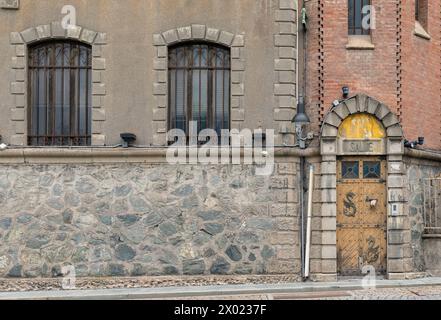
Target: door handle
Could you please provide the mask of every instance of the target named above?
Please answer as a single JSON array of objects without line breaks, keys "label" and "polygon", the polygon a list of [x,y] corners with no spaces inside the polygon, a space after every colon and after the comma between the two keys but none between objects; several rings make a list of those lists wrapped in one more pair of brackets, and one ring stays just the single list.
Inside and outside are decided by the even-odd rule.
[{"label": "door handle", "polygon": [[375,208],[376,207],[378,203],[378,199],[372,199],[368,197],[366,198],[366,202],[370,203],[371,208]]}]

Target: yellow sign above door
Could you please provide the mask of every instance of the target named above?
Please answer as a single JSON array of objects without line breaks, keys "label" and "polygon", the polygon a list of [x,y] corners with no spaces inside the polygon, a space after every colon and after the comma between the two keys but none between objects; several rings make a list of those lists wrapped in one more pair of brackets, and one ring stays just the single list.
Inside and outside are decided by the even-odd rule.
[{"label": "yellow sign above door", "polygon": [[386,132],[383,126],[378,119],[374,116],[369,114],[362,113],[352,115],[346,118],[340,126],[338,134],[340,138],[345,139],[362,139],[366,140],[375,139],[381,139],[386,138]]}]

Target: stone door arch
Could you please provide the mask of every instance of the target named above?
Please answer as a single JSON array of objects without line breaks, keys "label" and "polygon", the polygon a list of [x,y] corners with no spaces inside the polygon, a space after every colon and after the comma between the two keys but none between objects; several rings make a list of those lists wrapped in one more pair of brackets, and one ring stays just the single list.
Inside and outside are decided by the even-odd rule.
[{"label": "stone door arch", "polygon": [[[321,278],[334,279],[337,275],[337,243],[336,239],[337,221],[337,157],[346,155],[339,144],[338,130],[345,119],[352,115],[359,114],[368,114],[374,116],[385,128],[384,151],[379,153],[387,157],[387,250],[388,254],[387,263],[387,273],[389,278],[400,277],[405,273],[411,271],[411,257],[406,248],[411,240],[404,236],[409,230],[408,216],[404,209],[405,200],[404,195],[403,166],[404,144],[403,132],[397,116],[384,104],[368,96],[361,94],[343,101],[329,111],[323,123],[321,135],[321,154],[322,158],[321,169],[321,182],[320,186],[321,198],[321,242],[320,247],[321,269],[318,273]],[[363,156],[370,155],[370,152],[357,153],[352,151],[351,156]],[[377,151],[374,155],[380,155]]]}]

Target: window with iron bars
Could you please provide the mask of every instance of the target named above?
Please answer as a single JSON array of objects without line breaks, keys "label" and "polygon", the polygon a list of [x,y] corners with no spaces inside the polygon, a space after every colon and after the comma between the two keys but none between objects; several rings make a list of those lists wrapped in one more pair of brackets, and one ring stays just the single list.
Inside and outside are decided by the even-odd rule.
[{"label": "window with iron bars", "polygon": [[86,146],[91,145],[91,102],[92,94],[91,85],[92,55],[90,46],[74,41],[53,41],[38,44],[29,48],[29,66],[28,70],[29,88],[29,113],[28,144],[32,146]]},{"label": "window with iron bars", "polygon": [[363,28],[363,19],[368,15],[363,13],[363,8],[371,4],[371,0],[348,0],[348,31],[349,35],[370,35],[370,28]]},{"label": "window with iron bars", "polygon": [[424,203],[423,210],[424,214],[425,232],[427,234],[437,234],[441,235],[441,178],[432,178],[423,180],[423,189]]},{"label": "window with iron bars", "polygon": [[423,28],[427,30],[428,26],[428,0],[415,0],[415,20],[420,23]]},{"label": "window with iron bars", "polygon": [[214,129],[220,138],[222,129],[230,129],[230,78],[231,70],[229,49],[218,45],[202,43],[190,43],[169,48],[169,59],[168,63],[169,75],[169,129],[182,129],[189,137],[189,123],[193,121],[198,123],[198,133],[205,129]]}]

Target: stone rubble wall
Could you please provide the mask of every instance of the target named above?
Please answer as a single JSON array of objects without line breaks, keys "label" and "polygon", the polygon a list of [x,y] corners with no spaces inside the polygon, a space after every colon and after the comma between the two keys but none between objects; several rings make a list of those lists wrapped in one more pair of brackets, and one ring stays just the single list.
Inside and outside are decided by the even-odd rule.
[{"label": "stone rubble wall", "polygon": [[255,176],[253,166],[239,165],[200,166],[184,165],[180,166],[136,164],[85,165],[81,164],[59,165],[0,165],[0,277],[61,277],[63,266],[74,266],[78,277],[166,275],[239,274],[300,274],[299,224],[298,213],[298,161],[290,159],[283,163],[278,163],[272,177]]},{"label": "stone rubble wall", "polygon": [[[415,272],[424,272],[431,267],[425,262],[437,260],[441,262],[441,251],[432,249],[436,247],[436,242],[441,242],[441,239],[430,241],[423,239],[425,225],[424,224],[424,213],[423,209],[424,203],[423,179],[440,176],[441,174],[441,163],[433,161],[428,161],[415,158],[405,158],[405,175],[407,190],[406,199],[408,199],[408,206],[410,221],[410,234],[404,235],[411,238],[411,248],[413,255],[413,267]],[[436,252],[437,257],[433,256]],[[430,246],[433,242],[434,246]],[[441,269],[440,265],[437,269]],[[438,243],[438,248],[441,246]]]}]

